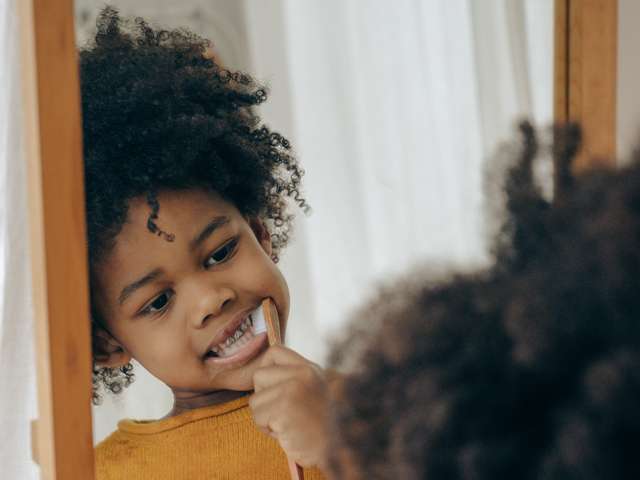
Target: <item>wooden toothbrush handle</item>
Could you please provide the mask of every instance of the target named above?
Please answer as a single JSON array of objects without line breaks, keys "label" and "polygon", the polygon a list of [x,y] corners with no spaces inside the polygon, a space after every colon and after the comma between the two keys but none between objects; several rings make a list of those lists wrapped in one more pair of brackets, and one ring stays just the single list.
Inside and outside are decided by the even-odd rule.
[{"label": "wooden toothbrush handle", "polygon": [[267,298],[262,301],[262,306],[265,322],[268,337],[270,345],[282,345],[278,313],[274,302],[271,298]]},{"label": "wooden toothbrush handle", "polygon": [[[274,302],[271,298],[267,298],[262,301],[262,306],[269,343],[271,345],[282,345],[282,341],[280,331],[279,316]],[[292,480],[304,480],[304,476],[303,469],[292,459],[287,455],[288,464]]]},{"label": "wooden toothbrush handle", "polygon": [[304,480],[304,475],[302,467],[299,465],[292,459],[288,456],[287,456],[290,472],[292,480]]}]

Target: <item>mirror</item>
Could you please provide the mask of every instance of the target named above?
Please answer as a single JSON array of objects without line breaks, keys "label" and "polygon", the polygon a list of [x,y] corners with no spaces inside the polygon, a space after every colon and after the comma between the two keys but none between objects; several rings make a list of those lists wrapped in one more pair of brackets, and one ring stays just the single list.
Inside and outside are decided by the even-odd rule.
[{"label": "mirror", "polygon": [[[503,141],[514,137],[517,121],[527,116],[544,129],[552,120],[553,0],[402,2],[334,1],[314,2],[247,0],[243,1],[205,0],[139,0],[119,3],[123,17],[141,16],[150,22],[173,27],[184,26],[213,41],[220,56],[229,67],[241,69],[270,84],[271,95],[261,112],[264,121],[291,139],[305,169],[305,196],[315,212],[310,217],[298,216],[296,243],[285,252],[280,264],[291,289],[292,303],[287,343],[313,361],[323,362],[326,339],[336,332],[350,311],[375,291],[377,285],[418,264],[455,265],[462,269],[485,262],[482,189],[483,166]],[[114,430],[117,418],[160,418],[170,409],[171,395],[138,368],[137,379],[119,403],[108,400],[94,411],[94,435],[97,440]],[[102,0],[75,0],[78,38],[88,36]]]}]

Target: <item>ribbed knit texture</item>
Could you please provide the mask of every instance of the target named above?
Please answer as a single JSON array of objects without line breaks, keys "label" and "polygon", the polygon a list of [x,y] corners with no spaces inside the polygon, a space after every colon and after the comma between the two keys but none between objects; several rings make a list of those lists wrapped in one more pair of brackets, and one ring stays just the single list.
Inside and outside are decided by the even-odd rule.
[{"label": "ribbed knit texture", "polygon": [[[118,429],[95,447],[97,480],[173,480],[238,479],[255,480],[290,480],[286,456],[277,442],[259,431],[252,420],[252,414],[248,405],[249,395],[227,403],[199,409],[162,421],[143,421],[123,420],[118,423]],[[324,479],[317,469],[305,469],[305,480]]]}]

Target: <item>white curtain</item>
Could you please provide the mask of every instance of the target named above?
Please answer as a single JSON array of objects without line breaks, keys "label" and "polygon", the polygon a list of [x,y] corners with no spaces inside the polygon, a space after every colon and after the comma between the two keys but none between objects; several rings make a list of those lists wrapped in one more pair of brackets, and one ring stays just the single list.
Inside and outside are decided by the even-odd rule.
[{"label": "white curtain", "polygon": [[26,177],[24,155],[20,77],[20,65],[17,5],[16,0],[2,0],[0,4],[0,120],[0,433],[0,477],[26,480],[39,478],[39,469],[31,458],[29,422],[37,417],[37,407],[32,326],[32,310],[30,300],[29,251],[26,194]]},{"label": "white curtain", "polygon": [[[315,212],[309,217],[298,217],[296,243],[285,252],[281,265],[293,293],[287,343],[311,359],[322,362],[326,353],[325,338],[338,330],[350,311],[375,291],[375,286],[418,264],[447,263],[464,268],[486,261],[482,224],[481,169],[501,141],[513,137],[517,120],[527,116],[543,127],[552,120],[552,49],[553,0],[244,0],[238,3],[221,0],[139,0],[134,7],[131,2],[122,2],[122,13],[138,15],[172,26],[185,25],[212,39],[229,66],[248,69],[271,85],[272,95],[261,112],[265,121],[291,139],[306,171],[304,193]],[[166,388],[140,370],[139,377],[119,403],[108,400],[94,411],[94,435],[98,440],[114,429],[119,417],[158,418],[170,408],[171,398]],[[76,4],[84,19],[92,17],[102,0],[77,0]],[[14,432],[25,437],[28,414],[24,414]],[[1,345],[2,359],[16,341],[14,337]],[[19,317],[3,308],[2,325]],[[22,339],[30,335],[28,322],[20,322]],[[22,281],[26,281],[26,268],[21,271]],[[7,244],[8,232],[0,240]]]},{"label": "white curtain", "polygon": [[277,2],[246,1],[253,66],[273,85],[273,96],[266,104],[264,117],[292,138],[306,171],[306,196],[314,209],[313,216],[298,220],[298,243],[283,255],[283,268],[292,288],[292,312],[288,336],[291,346],[317,360],[324,358],[325,338],[339,328],[350,311],[375,291],[374,286],[419,263],[449,263],[464,268],[484,262],[481,170],[486,159],[492,155],[500,142],[513,137],[518,120],[528,117],[540,125],[549,125],[552,116],[553,0],[365,0],[283,1]]}]

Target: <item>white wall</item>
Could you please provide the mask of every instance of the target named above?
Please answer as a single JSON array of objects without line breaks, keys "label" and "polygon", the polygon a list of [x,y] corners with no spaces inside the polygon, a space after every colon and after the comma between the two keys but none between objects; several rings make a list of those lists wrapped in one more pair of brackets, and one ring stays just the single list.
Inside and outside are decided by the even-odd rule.
[{"label": "white wall", "polygon": [[640,136],[640,30],[639,26],[640,18],[640,0],[618,0],[618,56],[617,61],[618,65],[617,74],[617,157],[623,161],[627,160],[635,148],[639,147],[638,140]]},{"label": "white wall", "polygon": [[37,406],[30,284],[30,271],[27,211],[26,176],[22,114],[20,55],[17,0],[0,0],[0,117],[0,478],[32,480],[39,477],[39,470],[31,457],[31,443],[29,422],[37,417]]}]

